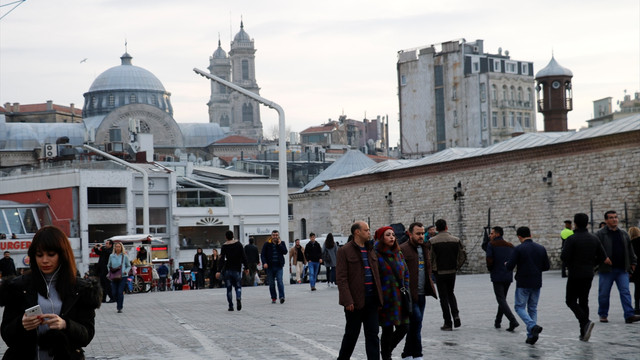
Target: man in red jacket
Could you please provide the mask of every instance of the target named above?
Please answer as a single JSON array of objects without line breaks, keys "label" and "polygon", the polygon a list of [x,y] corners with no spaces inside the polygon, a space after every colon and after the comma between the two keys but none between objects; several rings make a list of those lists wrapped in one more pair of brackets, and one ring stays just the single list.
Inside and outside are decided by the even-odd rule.
[{"label": "man in red jacket", "polygon": [[361,221],[353,224],[351,228],[351,233],[354,239],[343,246],[337,251],[336,281],[339,291],[339,304],[344,307],[346,321],[345,330],[338,358],[346,360],[350,359],[355,347],[362,326],[364,326],[366,354],[368,359],[379,359],[380,355],[378,314],[378,309],[382,303],[382,293],[377,258],[370,239],[370,230],[367,223]]}]

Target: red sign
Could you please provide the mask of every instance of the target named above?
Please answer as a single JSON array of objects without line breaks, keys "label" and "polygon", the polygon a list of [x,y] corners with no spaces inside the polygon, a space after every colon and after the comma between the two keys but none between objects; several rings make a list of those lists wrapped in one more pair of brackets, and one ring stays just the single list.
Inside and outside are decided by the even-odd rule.
[{"label": "red sign", "polygon": [[6,240],[4,241],[0,241],[0,250],[4,251],[11,250],[26,250],[30,247],[31,241],[32,240]]}]

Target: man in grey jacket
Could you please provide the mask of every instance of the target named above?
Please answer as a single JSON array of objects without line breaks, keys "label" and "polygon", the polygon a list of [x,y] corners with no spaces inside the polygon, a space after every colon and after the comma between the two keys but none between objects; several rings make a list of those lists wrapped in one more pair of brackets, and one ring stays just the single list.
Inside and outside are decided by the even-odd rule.
[{"label": "man in grey jacket", "polygon": [[606,226],[600,229],[596,234],[602,244],[606,254],[607,258],[599,267],[599,293],[598,298],[599,304],[598,313],[600,317],[600,322],[607,323],[608,321],[609,301],[611,288],[614,282],[615,282],[618,289],[626,323],[631,323],[640,321],[640,315],[634,315],[629,288],[629,274],[634,272],[637,262],[637,258],[633,250],[628,233],[623,230],[618,228],[618,216],[615,210],[610,210],[604,214]]}]

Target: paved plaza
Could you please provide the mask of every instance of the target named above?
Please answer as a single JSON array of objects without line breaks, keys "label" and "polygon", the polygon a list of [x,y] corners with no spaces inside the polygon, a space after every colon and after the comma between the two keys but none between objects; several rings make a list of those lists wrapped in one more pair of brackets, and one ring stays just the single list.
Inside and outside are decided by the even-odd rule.
[{"label": "paved plaza", "polygon": [[[337,359],[345,322],[342,308],[338,304],[338,291],[336,287],[328,288],[322,283],[315,292],[311,292],[308,284],[286,286],[286,303],[271,305],[268,288],[264,286],[243,288],[243,310],[228,312],[225,289],[210,289],[125,295],[124,313],[116,314],[115,304],[104,304],[97,312],[95,338],[85,351],[88,359],[310,359]],[[428,298],[423,330],[424,359],[640,359],[640,323],[625,325],[617,291],[612,290],[609,324],[597,323],[589,342],[579,341],[577,321],[564,303],[565,281],[557,270],[544,273],[543,285],[539,307],[539,323],[544,329],[537,344],[533,346],[525,344],[526,333],[523,324],[513,333],[505,332],[507,321],[503,319],[503,329],[494,329],[493,324],[497,307],[488,274],[458,276],[456,290],[462,323],[462,327],[451,332],[442,332],[439,328],[443,323],[439,303],[433,298]],[[593,284],[590,300],[592,320],[597,320],[597,276]],[[352,359],[366,359],[362,333]],[[399,360],[404,340],[394,352],[394,358]],[[509,304],[513,306],[513,284],[509,294]],[[6,349],[3,342],[0,353]]]}]

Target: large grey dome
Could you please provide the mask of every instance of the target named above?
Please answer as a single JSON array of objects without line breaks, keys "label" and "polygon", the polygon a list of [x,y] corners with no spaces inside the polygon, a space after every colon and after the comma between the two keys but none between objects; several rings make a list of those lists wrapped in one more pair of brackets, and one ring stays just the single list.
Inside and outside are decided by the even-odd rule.
[{"label": "large grey dome", "polygon": [[90,88],[88,92],[132,89],[139,90],[152,90],[165,92],[165,89],[159,79],[149,71],[140,67],[132,65],[130,54],[126,53],[121,56],[122,65],[113,67],[105,71],[96,78]]}]

